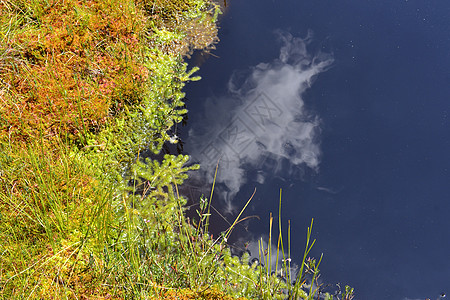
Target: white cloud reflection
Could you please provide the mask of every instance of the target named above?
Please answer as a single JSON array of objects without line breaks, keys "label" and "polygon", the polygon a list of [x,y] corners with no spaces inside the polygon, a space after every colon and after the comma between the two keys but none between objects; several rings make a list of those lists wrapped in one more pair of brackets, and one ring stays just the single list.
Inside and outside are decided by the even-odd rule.
[{"label": "white cloud reflection", "polygon": [[221,195],[226,204],[226,210],[231,213],[234,209],[232,203],[233,199],[248,179],[247,170],[251,170],[256,173],[251,180],[262,184],[268,176],[289,176],[295,166],[301,169],[308,168],[317,172],[321,153],[319,141],[320,118],[307,110],[302,95],[311,85],[318,74],[328,69],[333,61],[331,55],[322,53],[311,54],[306,50],[311,38],[310,34],[304,39],[294,37],[287,33],[279,32],[278,36],[282,44],[279,58],[269,63],[261,63],[253,67],[247,72],[235,72],[228,84],[229,95],[208,99],[205,109],[205,118],[190,130],[187,151],[192,157],[194,162],[200,162],[201,170],[192,175],[205,184],[211,186],[217,162],[220,158],[218,175],[216,180],[217,190]]}]

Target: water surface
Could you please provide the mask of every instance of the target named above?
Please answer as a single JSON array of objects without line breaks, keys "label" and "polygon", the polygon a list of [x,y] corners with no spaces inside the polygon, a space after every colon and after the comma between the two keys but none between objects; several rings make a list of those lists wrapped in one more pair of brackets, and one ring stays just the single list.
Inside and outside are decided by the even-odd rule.
[{"label": "water surface", "polygon": [[[292,222],[294,260],[299,260],[304,246],[306,228],[311,218],[315,219],[314,235],[317,240],[313,255],[325,254],[321,269],[324,282],[349,284],[357,290],[357,299],[436,299],[441,292],[450,290],[450,228],[448,216],[450,209],[450,128],[450,3],[445,1],[382,0],[374,1],[293,1],[249,0],[231,2],[220,24],[220,42],[210,58],[201,65],[201,81],[189,84],[186,89],[189,113],[188,126],[181,129],[186,152],[202,163],[202,171],[191,181],[192,186],[210,184],[217,158],[221,159],[215,205],[226,216],[232,216],[245,202],[256,187],[256,195],[247,214],[258,214],[262,219],[246,223],[248,231],[241,234],[243,239],[252,240],[268,233],[268,212],[277,212],[279,189],[283,188],[283,218]],[[193,57],[191,64],[201,61]]]}]

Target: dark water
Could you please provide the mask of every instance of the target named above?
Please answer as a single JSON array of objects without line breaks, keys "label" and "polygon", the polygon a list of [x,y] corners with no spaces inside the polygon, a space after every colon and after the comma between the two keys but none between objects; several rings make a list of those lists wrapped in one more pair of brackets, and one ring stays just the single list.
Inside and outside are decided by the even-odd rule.
[{"label": "dark water", "polygon": [[[323,282],[349,284],[357,290],[357,299],[435,299],[443,292],[450,290],[450,2],[433,0],[421,1],[408,0],[346,1],[305,0],[297,1],[246,0],[231,2],[220,24],[220,42],[212,53],[218,57],[210,57],[201,66],[202,81],[189,84],[186,89],[189,113],[188,126],[181,129],[186,151],[202,164],[203,170],[190,183],[193,187],[210,184],[217,158],[221,159],[215,202],[216,207],[229,218],[239,210],[256,187],[256,194],[246,215],[257,214],[262,218],[246,223],[249,232],[242,231],[240,239],[250,241],[268,233],[268,213],[277,212],[279,189],[283,189],[283,219],[291,219],[294,260],[299,260],[304,248],[306,226],[315,218],[314,237],[318,240],[311,255],[325,254],[321,269]],[[191,60],[192,65],[200,61],[198,56]]]}]

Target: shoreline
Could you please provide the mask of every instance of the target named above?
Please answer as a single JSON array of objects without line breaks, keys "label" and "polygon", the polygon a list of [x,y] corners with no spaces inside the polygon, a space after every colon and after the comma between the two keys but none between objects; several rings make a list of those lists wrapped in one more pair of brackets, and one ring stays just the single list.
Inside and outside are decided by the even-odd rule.
[{"label": "shoreline", "polygon": [[[283,299],[289,294],[304,298],[313,297],[317,290],[308,290],[293,276],[299,272],[301,278],[305,257],[300,269],[285,258],[283,264],[272,270],[269,261],[273,253],[270,245],[261,245],[261,262],[249,262],[249,256],[233,257],[226,241],[240,219],[245,207],[230,228],[214,240],[209,233],[210,199],[200,198],[197,221],[185,218],[185,200],[178,192],[189,171],[199,169],[198,165],[186,166],[189,157],[185,155],[164,155],[162,160],[142,159],[140,155],[145,150],[158,154],[165,142],[177,143],[171,128],[185,116],[183,87],[190,81],[201,80],[196,74],[197,66],[190,69],[184,58],[195,49],[212,49],[217,41],[217,20],[220,13],[219,5],[209,0],[176,0],[128,1],[106,0],[23,3],[17,0],[9,0],[0,3],[0,167],[0,271],[0,294],[3,298],[72,299]],[[320,261],[307,260],[314,281]],[[275,255],[285,256],[280,234]]]}]

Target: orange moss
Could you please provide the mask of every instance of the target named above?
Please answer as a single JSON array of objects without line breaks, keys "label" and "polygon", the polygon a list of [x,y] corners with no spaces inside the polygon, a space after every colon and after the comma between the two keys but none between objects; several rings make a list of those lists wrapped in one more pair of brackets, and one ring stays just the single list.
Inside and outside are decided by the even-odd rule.
[{"label": "orange moss", "polygon": [[[231,300],[236,298],[229,296],[215,288],[209,287],[203,291],[194,291],[189,289],[173,290],[168,290],[162,293],[158,299],[177,300]],[[237,300],[246,300],[246,298],[237,298]]]},{"label": "orange moss", "polygon": [[[42,13],[34,12],[38,24],[29,24],[9,38],[5,48],[14,50],[9,59],[11,67],[0,71],[0,80],[7,89],[3,89],[0,110],[0,115],[3,121],[0,125],[0,137],[11,136],[22,139],[39,136],[52,136],[59,135],[74,138],[79,137],[81,131],[101,125],[112,109],[116,109],[125,103],[138,101],[149,73],[142,63],[142,44],[139,39],[146,29],[144,11],[132,7],[129,2],[122,4],[129,9],[104,1],[71,1],[50,1]],[[2,11],[8,9],[1,6]]]},{"label": "orange moss", "polygon": [[0,45],[0,139],[27,140],[39,136],[52,137],[57,135],[78,140],[86,130],[94,130],[106,122],[108,116],[115,115],[126,105],[138,103],[148,87],[148,80],[151,71],[146,68],[144,64],[146,49],[152,44],[151,27],[156,26],[185,33],[185,39],[172,42],[163,50],[176,55],[186,55],[193,49],[205,48],[216,41],[216,28],[211,15],[203,19],[183,19],[182,14],[194,5],[191,1],[169,0],[136,1],[94,0],[40,1],[23,9],[20,0],[12,0],[0,2],[0,25],[9,26]]}]

